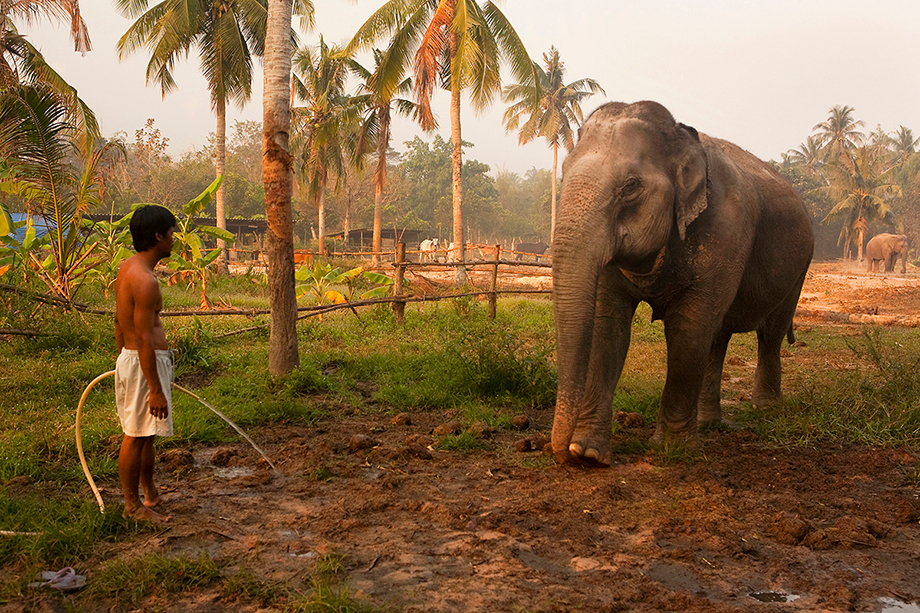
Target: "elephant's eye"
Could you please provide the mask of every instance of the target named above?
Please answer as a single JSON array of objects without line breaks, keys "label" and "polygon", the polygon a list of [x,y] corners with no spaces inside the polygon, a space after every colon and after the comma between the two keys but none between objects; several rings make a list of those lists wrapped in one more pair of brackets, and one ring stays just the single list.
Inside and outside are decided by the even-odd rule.
[{"label": "elephant's eye", "polygon": [[641,181],[638,177],[632,176],[625,181],[621,189],[621,198],[626,199],[631,199],[636,197],[640,190],[642,185]]}]

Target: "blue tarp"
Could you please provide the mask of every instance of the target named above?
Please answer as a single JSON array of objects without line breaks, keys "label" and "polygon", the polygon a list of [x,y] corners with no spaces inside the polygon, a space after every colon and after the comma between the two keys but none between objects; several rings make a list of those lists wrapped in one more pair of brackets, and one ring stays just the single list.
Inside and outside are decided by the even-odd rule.
[{"label": "blue tarp", "polygon": [[[41,216],[32,215],[32,223],[35,230],[36,238],[40,238],[48,234],[54,226]],[[25,237],[27,225],[23,225],[12,232],[10,236],[16,240],[20,245]],[[11,213],[10,215],[15,225],[26,220],[29,216],[25,214],[17,213]]]}]

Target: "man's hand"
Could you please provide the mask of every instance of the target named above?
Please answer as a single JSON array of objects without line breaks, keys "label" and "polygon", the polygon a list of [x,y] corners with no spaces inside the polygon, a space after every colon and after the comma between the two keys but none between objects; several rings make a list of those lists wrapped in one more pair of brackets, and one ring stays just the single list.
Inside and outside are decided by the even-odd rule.
[{"label": "man's hand", "polygon": [[151,390],[148,398],[150,414],[158,419],[165,419],[168,415],[168,402],[162,390],[156,391]]}]

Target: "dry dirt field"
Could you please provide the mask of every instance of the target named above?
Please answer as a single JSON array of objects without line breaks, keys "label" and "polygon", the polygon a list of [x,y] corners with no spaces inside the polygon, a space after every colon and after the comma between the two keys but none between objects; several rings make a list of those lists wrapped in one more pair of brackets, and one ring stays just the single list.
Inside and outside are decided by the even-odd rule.
[{"label": "dry dirt field", "polygon": [[[905,476],[905,468],[920,469],[920,452],[850,446],[787,449],[768,449],[749,432],[715,432],[702,435],[702,458],[690,463],[664,464],[651,454],[617,455],[610,469],[559,466],[539,451],[517,451],[524,437],[539,447],[551,428],[551,409],[530,412],[526,430],[496,432],[492,451],[448,452],[429,449],[432,430],[455,417],[450,414],[414,413],[407,424],[382,414],[370,419],[359,407],[336,407],[341,418],[310,428],[266,429],[253,433],[283,474],[275,477],[245,443],[195,451],[193,466],[176,453],[163,455],[160,467],[172,525],[139,541],[114,544],[105,557],[148,551],[194,557],[206,551],[229,575],[243,567],[264,579],[282,581],[306,591],[313,562],[321,552],[344,554],[344,580],[358,598],[391,610],[422,613],[603,611],[682,612],[920,611],[910,603],[920,602],[920,493]],[[920,277],[842,270],[840,264],[815,264],[805,285],[798,325],[837,325],[843,334],[871,320],[884,324],[918,325]],[[222,600],[218,587],[184,594],[159,594],[144,601],[144,610],[207,611],[259,611],[258,602]],[[327,483],[309,478],[320,467],[333,477]],[[118,484],[108,482],[105,492],[114,505]]]}]

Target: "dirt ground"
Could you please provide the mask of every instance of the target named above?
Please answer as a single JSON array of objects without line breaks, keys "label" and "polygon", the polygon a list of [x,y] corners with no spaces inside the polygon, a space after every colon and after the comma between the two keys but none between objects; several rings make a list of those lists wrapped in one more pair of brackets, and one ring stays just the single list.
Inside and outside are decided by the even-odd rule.
[{"label": "dirt ground", "polygon": [[[519,451],[517,447],[540,447],[551,430],[552,409],[526,411],[527,429],[494,433],[491,451],[447,452],[430,448],[433,430],[457,416],[419,412],[400,419],[351,407],[336,407],[342,418],[310,428],[274,428],[253,433],[282,473],[274,475],[245,443],[195,450],[194,459],[177,451],[163,454],[159,468],[172,521],[169,528],[141,540],[114,545],[105,557],[148,551],[195,557],[204,550],[230,574],[242,569],[307,590],[313,560],[324,551],[345,554],[344,580],[357,597],[404,612],[632,611],[737,612],[762,611],[919,611],[920,589],[920,492],[905,474],[920,469],[920,452],[847,446],[787,450],[766,448],[749,432],[715,432],[702,435],[702,458],[687,464],[666,465],[643,453],[617,455],[609,469],[558,466],[539,451]],[[841,270],[841,264],[815,264],[805,285],[798,321],[848,326],[869,322],[915,326],[920,305],[920,275],[869,274],[861,270]],[[147,610],[260,611],[259,603],[222,601],[217,588],[175,595],[159,594],[144,604]],[[108,483],[105,494],[115,504],[118,484]],[[316,481],[317,471],[328,473],[331,481]],[[649,431],[630,432],[637,440]],[[369,402],[373,389],[361,390]]]}]

